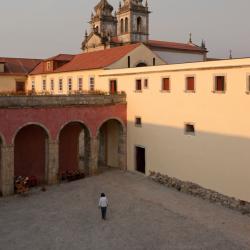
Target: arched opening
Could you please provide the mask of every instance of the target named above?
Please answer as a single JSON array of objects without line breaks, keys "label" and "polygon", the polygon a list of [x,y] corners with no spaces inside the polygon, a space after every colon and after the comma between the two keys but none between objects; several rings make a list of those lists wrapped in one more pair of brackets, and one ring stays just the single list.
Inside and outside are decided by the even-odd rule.
[{"label": "arched opening", "polygon": [[125,31],[127,34],[128,30],[128,18],[126,16],[125,21]]},{"label": "arched opening", "polygon": [[44,184],[47,180],[46,176],[47,172],[48,150],[48,141],[49,136],[45,129],[39,125],[32,124],[24,127],[19,130],[15,137],[14,142],[14,176],[30,177],[35,178],[38,184]]},{"label": "arched opening", "polygon": [[137,64],[136,67],[146,67],[148,65],[145,63],[141,62]]},{"label": "arched opening", "polygon": [[88,129],[85,125],[80,122],[70,122],[61,129],[59,136],[59,176],[62,176],[68,173],[74,173],[78,171],[85,174],[89,173],[90,146],[90,134]]},{"label": "arched opening", "polygon": [[137,32],[142,32],[142,19],[143,18],[139,17],[137,19]]},{"label": "arched opening", "polygon": [[98,166],[101,167],[107,167],[124,168],[126,153],[125,154],[126,142],[126,138],[125,129],[121,122],[115,119],[111,119],[101,124],[103,125],[99,128],[98,135],[99,145],[98,162]]},{"label": "arched opening", "polygon": [[121,23],[120,26],[121,24],[120,28],[120,32],[123,33],[124,33],[124,21],[125,20],[121,19]]}]

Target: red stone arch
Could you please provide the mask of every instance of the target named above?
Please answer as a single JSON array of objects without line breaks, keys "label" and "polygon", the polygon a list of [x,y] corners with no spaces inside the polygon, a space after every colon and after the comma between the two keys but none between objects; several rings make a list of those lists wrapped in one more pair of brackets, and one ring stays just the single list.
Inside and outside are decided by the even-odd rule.
[{"label": "red stone arch", "polygon": [[29,176],[27,177],[35,176],[39,184],[47,183],[48,167],[48,160],[50,135],[49,131],[43,124],[37,123],[26,123],[16,131],[13,137],[14,153],[14,176]]},{"label": "red stone arch", "polygon": [[59,144],[59,176],[67,172],[73,172],[79,170],[87,174],[89,173],[90,157],[90,149],[91,149],[90,145],[91,135],[92,137],[91,131],[85,123],[81,121],[77,120],[73,120],[64,124],[60,129],[57,136],[57,140]]},{"label": "red stone arch", "polygon": [[99,126],[97,130],[97,138],[99,146],[98,151],[98,167],[113,167],[122,169],[126,169],[126,127],[123,121],[116,117],[111,117],[104,120]]}]

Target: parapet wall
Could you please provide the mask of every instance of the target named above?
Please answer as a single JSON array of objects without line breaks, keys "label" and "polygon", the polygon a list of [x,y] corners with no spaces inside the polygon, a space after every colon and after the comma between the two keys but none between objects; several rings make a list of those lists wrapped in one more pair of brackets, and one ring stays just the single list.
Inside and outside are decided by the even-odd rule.
[{"label": "parapet wall", "polygon": [[85,95],[52,95],[30,96],[0,96],[0,108],[15,108],[38,107],[45,107],[68,106],[87,106],[98,105],[96,106],[110,105],[123,103],[124,105],[126,102],[126,95],[124,94],[111,95],[101,94],[100,95],[94,94],[89,94]]}]

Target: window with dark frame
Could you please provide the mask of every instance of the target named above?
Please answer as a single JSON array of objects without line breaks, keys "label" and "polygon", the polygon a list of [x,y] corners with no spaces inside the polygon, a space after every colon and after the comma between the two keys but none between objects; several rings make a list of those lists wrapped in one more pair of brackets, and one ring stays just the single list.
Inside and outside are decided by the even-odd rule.
[{"label": "window with dark frame", "polygon": [[135,126],[140,127],[142,126],[142,122],[141,117],[136,117],[135,120]]},{"label": "window with dark frame", "polygon": [[162,81],[162,91],[170,91],[170,79],[168,78],[163,78]]},{"label": "window with dark frame", "polygon": [[195,135],[195,128],[194,124],[187,123],[186,125],[185,123],[185,134],[188,135]]},{"label": "window with dark frame", "polygon": [[72,78],[69,78],[68,81],[68,91],[71,92],[72,90]]},{"label": "window with dark frame", "polygon": [[25,92],[25,83],[23,82],[17,81],[16,84],[16,92]]},{"label": "window with dark frame", "polygon": [[80,78],[78,78],[78,90],[81,91],[83,90],[83,80],[80,76]]},{"label": "window with dark frame", "polygon": [[59,92],[62,92],[63,90],[63,79],[59,79]]},{"label": "window with dark frame", "polygon": [[148,79],[144,79],[144,88],[147,89],[148,87]]},{"label": "window with dark frame", "polygon": [[54,79],[51,79],[50,84],[50,88],[53,93],[54,90]]},{"label": "window with dark frame", "polygon": [[46,91],[46,79],[43,79],[42,82],[42,90],[45,91]]},{"label": "window with dark frame", "polygon": [[32,88],[33,93],[35,90],[35,80],[32,80],[32,87],[31,85]]},{"label": "window with dark frame", "polygon": [[225,92],[225,76],[215,76],[215,87],[214,91],[217,92]]},{"label": "window with dark frame", "polygon": [[189,92],[195,92],[195,77],[191,76],[190,77],[186,77],[186,91]]},{"label": "window with dark frame", "polygon": [[142,91],[142,80],[141,79],[137,79],[136,82],[136,91]]},{"label": "window with dark frame", "polygon": [[94,91],[95,89],[95,81],[94,77],[90,77],[89,81],[91,82],[89,82],[90,86],[90,91]]}]

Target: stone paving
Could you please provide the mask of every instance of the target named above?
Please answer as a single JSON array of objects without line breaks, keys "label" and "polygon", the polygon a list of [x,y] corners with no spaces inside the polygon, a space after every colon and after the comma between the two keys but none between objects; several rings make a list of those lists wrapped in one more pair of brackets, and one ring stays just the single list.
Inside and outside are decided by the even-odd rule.
[{"label": "stone paving", "polygon": [[[101,175],[74,182],[49,187],[47,191],[34,190],[26,197],[15,196],[6,198],[0,198],[0,250],[87,250],[149,250],[206,249],[210,250],[223,249],[227,250],[236,249],[242,250],[250,248],[250,217],[244,216],[239,213],[191,196],[167,188],[139,174],[115,170],[106,172]],[[105,192],[109,199],[110,204],[108,212],[108,221],[101,221],[100,212],[97,207],[97,203],[100,192]]]}]

